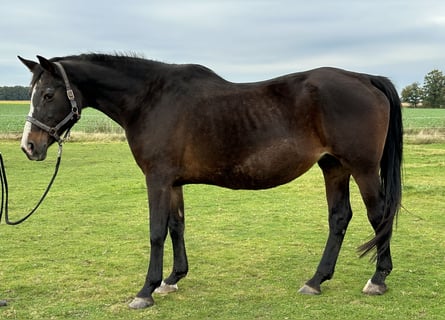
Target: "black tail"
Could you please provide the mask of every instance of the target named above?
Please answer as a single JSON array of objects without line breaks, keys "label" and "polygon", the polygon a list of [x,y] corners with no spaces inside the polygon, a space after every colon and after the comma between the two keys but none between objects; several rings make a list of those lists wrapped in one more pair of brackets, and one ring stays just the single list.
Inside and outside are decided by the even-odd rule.
[{"label": "black tail", "polygon": [[403,130],[401,108],[401,103],[397,92],[391,81],[383,77],[371,76],[370,80],[373,85],[385,94],[389,101],[390,105],[390,115],[389,126],[380,166],[381,188],[384,200],[384,215],[382,220],[376,231],[376,234],[374,238],[360,247],[359,250],[363,252],[362,257],[378,246],[384,249],[389,246],[392,233],[394,219],[397,215],[401,205],[402,193],[402,170],[403,138]]}]

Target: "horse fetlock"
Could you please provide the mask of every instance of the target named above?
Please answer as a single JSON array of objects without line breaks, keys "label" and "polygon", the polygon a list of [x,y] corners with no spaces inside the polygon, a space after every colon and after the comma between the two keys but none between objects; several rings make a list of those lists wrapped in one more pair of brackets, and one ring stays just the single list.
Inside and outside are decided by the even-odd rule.
[{"label": "horse fetlock", "polygon": [[153,306],[154,305],[154,301],[152,297],[151,296],[146,298],[138,297],[134,298],[132,302],[128,306],[132,309],[141,309]]}]

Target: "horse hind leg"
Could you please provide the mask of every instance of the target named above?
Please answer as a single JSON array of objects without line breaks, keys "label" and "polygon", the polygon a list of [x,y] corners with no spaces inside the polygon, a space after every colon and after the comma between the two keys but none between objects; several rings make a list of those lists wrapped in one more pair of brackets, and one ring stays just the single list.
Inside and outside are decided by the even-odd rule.
[{"label": "horse hind leg", "polygon": [[362,292],[369,295],[380,295],[385,293],[387,289],[385,282],[386,277],[391,273],[393,267],[392,262],[390,248],[390,240],[392,232],[393,220],[385,218],[384,200],[381,190],[381,186],[380,179],[377,173],[373,175],[354,176],[360,190],[364,202],[367,209],[368,218],[375,232],[375,238],[359,248],[364,251],[363,255],[367,253],[373,248],[377,248],[376,256],[377,260],[376,265],[376,270],[372,278],[368,281]]},{"label": "horse hind leg", "polygon": [[350,204],[349,189],[350,173],[348,173],[337,159],[332,156],[325,155],[318,163],[322,170],[324,175],[329,213],[329,235],[322,257],[315,274],[298,292],[305,294],[321,294],[321,283],[332,278],[337,260],[346,231],[349,223],[352,217],[352,212]]}]

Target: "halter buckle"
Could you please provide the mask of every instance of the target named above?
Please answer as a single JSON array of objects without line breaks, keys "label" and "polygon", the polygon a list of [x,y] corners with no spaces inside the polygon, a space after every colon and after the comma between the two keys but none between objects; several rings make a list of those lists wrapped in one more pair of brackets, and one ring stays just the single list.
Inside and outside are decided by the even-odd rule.
[{"label": "halter buckle", "polygon": [[69,89],[66,91],[68,99],[70,100],[74,100],[75,98],[74,93],[72,89]]}]

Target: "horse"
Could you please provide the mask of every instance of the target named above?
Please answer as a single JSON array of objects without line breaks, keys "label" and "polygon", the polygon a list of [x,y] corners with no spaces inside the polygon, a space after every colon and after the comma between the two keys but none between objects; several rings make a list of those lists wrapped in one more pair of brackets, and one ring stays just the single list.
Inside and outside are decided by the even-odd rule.
[{"label": "horse", "polygon": [[[21,148],[30,160],[44,160],[49,147],[78,121],[82,110],[87,107],[98,109],[121,126],[136,162],[145,176],[148,195],[150,247],[150,258],[145,282],[128,307],[138,309],[152,306],[154,302],[152,295],[155,291],[166,293],[178,290],[177,282],[188,274],[188,263],[184,238],[184,211],[183,186],[187,184],[207,184],[234,189],[266,189],[290,182],[306,172],[317,162],[323,174],[328,208],[329,233],[324,251],[315,273],[299,290],[302,294],[321,294],[321,283],[332,278],[342,243],[352,215],[349,187],[351,176],[355,180],[366,208],[368,219],[374,231],[373,237],[359,248],[362,255],[372,252],[371,260],[376,262],[375,272],[362,290],[367,295],[382,295],[387,289],[385,281],[393,268],[390,246],[394,220],[401,206],[401,170],[403,146],[403,134],[400,100],[394,85],[385,77],[352,72],[336,68],[325,67],[290,74],[259,82],[237,83],[227,81],[208,68],[195,64],[170,64],[128,55],[113,55],[89,53],[48,59],[37,55],[38,62],[18,57],[32,73],[30,109],[22,136]],[[174,258],[172,271],[166,279],[162,279],[164,244],[168,233],[171,238]]]}]

